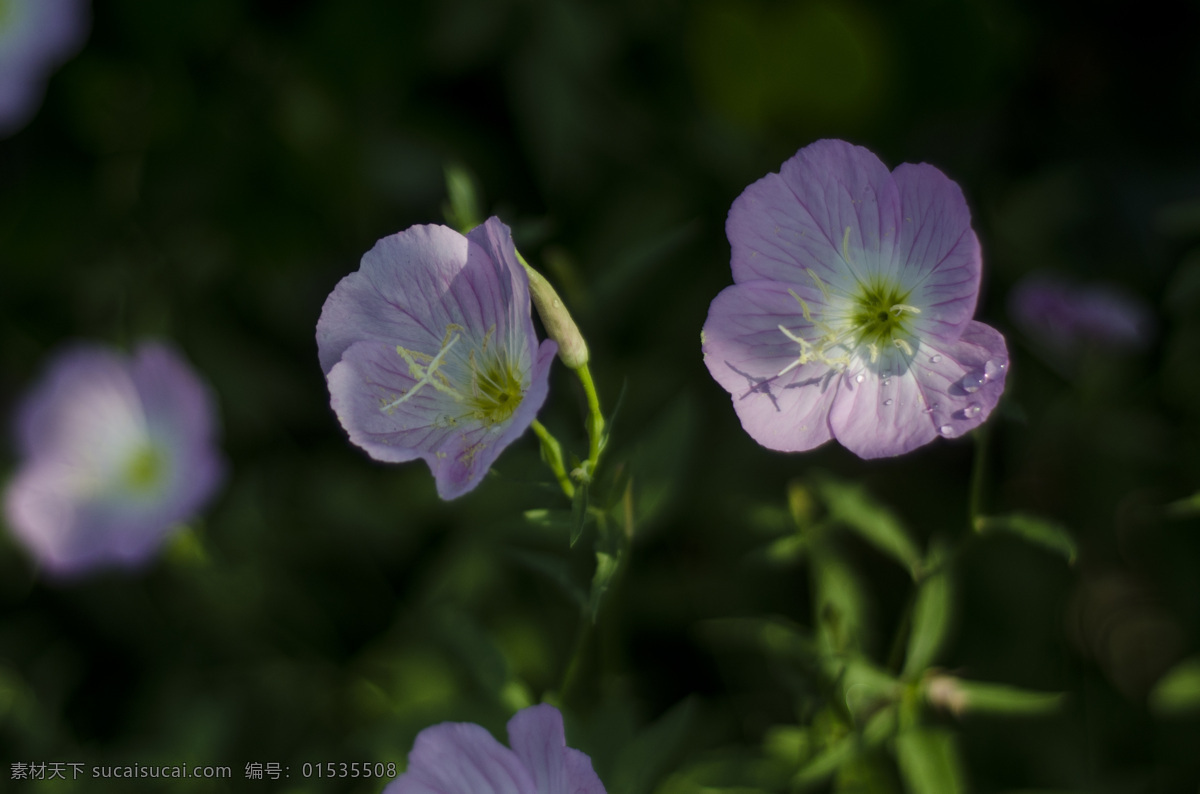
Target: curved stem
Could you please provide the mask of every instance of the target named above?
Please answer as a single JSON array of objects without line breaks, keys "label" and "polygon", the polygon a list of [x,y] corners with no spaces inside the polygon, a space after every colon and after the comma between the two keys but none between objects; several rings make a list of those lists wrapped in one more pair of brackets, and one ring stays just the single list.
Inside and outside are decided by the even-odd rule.
[{"label": "curved stem", "polygon": [[541,442],[542,457],[553,472],[561,488],[568,499],[573,499],[575,492],[575,488],[566,471],[563,461],[561,445],[558,441],[536,418],[530,425]]},{"label": "curved stem", "polygon": [[604,419],[600,406],[598,395],[586,362],[574,370],[584,388],[589,410],[586,426],[589,438],[589,457],[583,468],[587,479],[591,478],[598,464],[599,458],[603,448],[603,439]]}]

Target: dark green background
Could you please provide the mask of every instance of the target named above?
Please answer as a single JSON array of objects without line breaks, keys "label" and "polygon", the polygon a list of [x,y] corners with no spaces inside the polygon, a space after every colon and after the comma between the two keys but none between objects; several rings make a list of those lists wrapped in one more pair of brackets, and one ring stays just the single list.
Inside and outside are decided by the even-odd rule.
[{"label": "dark green background", "polygon": [[[769,725],[796,720],[803,688],[763,658],[707,640],[703,620],[771,614],[809,622],[809,584],[803,570],[756,562],[791,482],[819,468],[864,484],[922,539],[965,534],[972,443],[938,441],[903,458],[864,463],[833,443],[811,454],[783,455],[756,446],[701,363],[698,335],[712,297],[731,281],[723,218],[738,193],[815,138],[840,137],[869,147],[887,163],[930,161],[963,186],[985,254],[979,318],[1005,332],[1013,359],[1005,400],[991,419],[986,510],[1039,513],[1067,525],[1082,546],[1076,566],[1012,540],[976,544],[961,562],[958,632],[939,660],[960,675],[1070,694],[1060,715],[1038,720],[956,719],[975,790],[1195,791],[1200,722],[1151,716],[1145,696],[1166,668],[1200,648],[1200,521],[1165,517],[1161,506],[1200,490],[1200,18],[1194,5],[997,0],[874,2],[731,0],[453,0],[425,2],[98,0],[87,47],[52,78],[40,115],[0,146],[0,405],[5,415],[59,345],[82,337],[127,346],[146,336],[172,340],[218,393],[230,478],[202,520],[147,571],[59,585],[45,579],[6,535],[0,556],[0,779],[13,761],[230,764],[234,784],[182,783],[178,791],[378,791],[383,785],[298,779],[302,762],[403,760],[418,729],[445,719],[473,720],[501,732],[519,679],[534,699],[558,687],[575,639],[578,605],[538,564],[586,588],[592,564],[586,543],[570,552],[564,534],[524,524],[521,509],[567,506],[539,464],[532,436],[517,442],[475,493],[442,504],[424,465],[380,466],[349,444],[330,410],[313,334],[324,297],[380,236],[443,218],[444,167],[455,163],[478,177],[485,208],[512,225],[520,249],[558,284],[587,338],[605,407],[626,387],[607,461],[630,461],[642,519],[630,568],[609,606],[586,693],[568,725],[572,743],[590,752],[611,793],[648,792],[665,773],[730,747],[755,748]],[[1118,284],[1153,307],[1158,329],[1149,349],[1133,355],[1099,346],[1065,369],[1009,323],[1005,296],[1023,274],[1043,269]],[[883,655],[911,586],[902,572],[864,544],[846,544],[876,607],[868,645]],[[692,694],[687,731],[641,780],[612,780],[634,732]],[[583,451],[581,391],[557,363],[542,420],[576,452]],[[249,761],[290,764],[289,785],[241,780]],[[46,792],[155,789],[83,781],[45,785]]]}]

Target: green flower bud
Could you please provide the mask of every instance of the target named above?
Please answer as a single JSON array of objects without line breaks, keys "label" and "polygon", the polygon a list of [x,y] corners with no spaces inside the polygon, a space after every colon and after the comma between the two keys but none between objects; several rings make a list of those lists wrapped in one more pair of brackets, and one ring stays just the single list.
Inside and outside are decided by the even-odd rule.
[{"label": "green flower bud", "polygon": [[546,330],[548,337],[557,342],[559,358],[571,369],[577,369],[587,363],[589,359],[588,348],[578,328],[554,288],[544,277],[525,262],[524,258],[518,256],[528,275],[532,300]]}]

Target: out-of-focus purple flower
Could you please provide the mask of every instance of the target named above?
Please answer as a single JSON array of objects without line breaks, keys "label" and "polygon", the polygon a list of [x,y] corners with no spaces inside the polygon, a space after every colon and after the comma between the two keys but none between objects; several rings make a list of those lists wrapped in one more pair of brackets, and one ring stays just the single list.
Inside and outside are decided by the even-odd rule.
[{"label": "out-of-focus purple flower", "polygon": [[384,794],[606,794],[587,754],[566,746],[561,713],[551,705],[543,704],[521,710],[509,721],[507,728],[511,749],[504,747],[483,727],[468,723],[444,723],[425,729],[418,735],[409,758],[407,771],[384,789]]},{"label": "out-of-focus purple flower", "polygon": [[1154,321],[1150,310],[1144,303],[1133,296],[1102,284],[1078,284],[1049,274],[1031,274],[1017,284],[1009,295],[1009,313],[1015,323],[1029,336],[1062,353],[1072,353],[1090,344],[1112,349],[1135,350],[1146,347],[1153,333]]},{"label": "out-of-focus purple flower", "polygon": [[85,38],[90,22],[88,0],[0,0],[0,137],[10,134],[28,122],[40,104],[46,81],[52,70],[76,52]]},{"label": "out-of-focus purple flower", "polygon": [[54,574],[69,575],[100,567],[132,567],[147,560],[179,522],[192,517],[213,494],[222,477],[223,463],[214,441],[217,430],[214,402],[207,388],[181,357],[160,343],[144,343],[131,358],[95,345],[76,346],[59,354],[20,405],[16,415],[18,444],[23,461],[6,492],[5,512],[13,533],[45,567]]},{"label": "out-of-focus purple flower", "polygon": [[528,278],[518,261],[509,228],[494,217],[464,236],[442,225],[415,226],[379,241],[362,259],[360,269],[341,280],[325,302],[317,327],[318,358],[327,378],[333,408],[350,439],[378,461],[397,462],[424,458],[434,475],[440,497],[450,500],[474,488],[503,449],[527,429],[547,396],[549,369],[557,348],[553,341],[537,342],[532,322]]},{"label": "out-of-focus purple flower", "polygon": [[786,451],[809,450],[833,438],[864,459],[903,454],[940,436],[957,437],[985,421],[1004,389],[1009,357],[1003,337],[991,327],[973,320],[981,274],[980,250],[961,189],[937,169],[926,164],[903,164],[891,172],[869,150],[837,140],[821,140],[802,149],[775,172],[749,186],[732,205],[726,227],[731,246],[734,284],[714,298],[702,334],[702,351],[711,375],[729,392],[744,429],[764,447]]}]

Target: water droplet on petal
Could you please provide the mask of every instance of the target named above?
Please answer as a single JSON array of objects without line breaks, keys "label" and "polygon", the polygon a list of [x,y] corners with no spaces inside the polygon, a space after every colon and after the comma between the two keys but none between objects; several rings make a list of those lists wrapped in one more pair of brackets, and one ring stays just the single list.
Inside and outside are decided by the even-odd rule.
[{"label": "water droplet on petal", "polygon": [[953,430],[953,426],[946,424],[939,427],[938,432],[944,436],[949,435]]},{"label": "water droplet on petal", "polygon": [[984,364],[984,378],[987,379],[995,378],[1004,371],[1004,363],[990,360]]},{"label": "water droplet on petal", "polygon": [[981,407],[979,405],[972,403],[963,409],[963,413],[966,418],[973,418],[979,415],[981,411]]},{"label": "water droplet on petal", "polygon": [[934,355],[929,358],[931,363],[937,364],[944,358],[940,355]]},{"label": "water droplet on petal", "polygon": [[882,384],[885,388],[891,385],[891,378],[889,377],[884,379]]},{"label": "water droplet on petal", "polygon": [[861,373],[860,373],[855,376],[855,381],[858,383],[862,383],[865,379],[865,375]]},{"label": "water droplet on petal", "polygon": [[980,373],[969,373],[960,380],[960,385],[963,390],[968,393],[972,393],[977,392],[982,385],[986,382],[986,377]]},{"label": "water droplet on petal", "polygon": [[930,406],[924,409],[923,413],[930,414],[937,410],[941,405],[936,402]]},{"label": "water droplet on petal", "polygon": [[883,405],[888,406],[892,405],[894,401],[891,398],[887,399],[883,402]]}]

